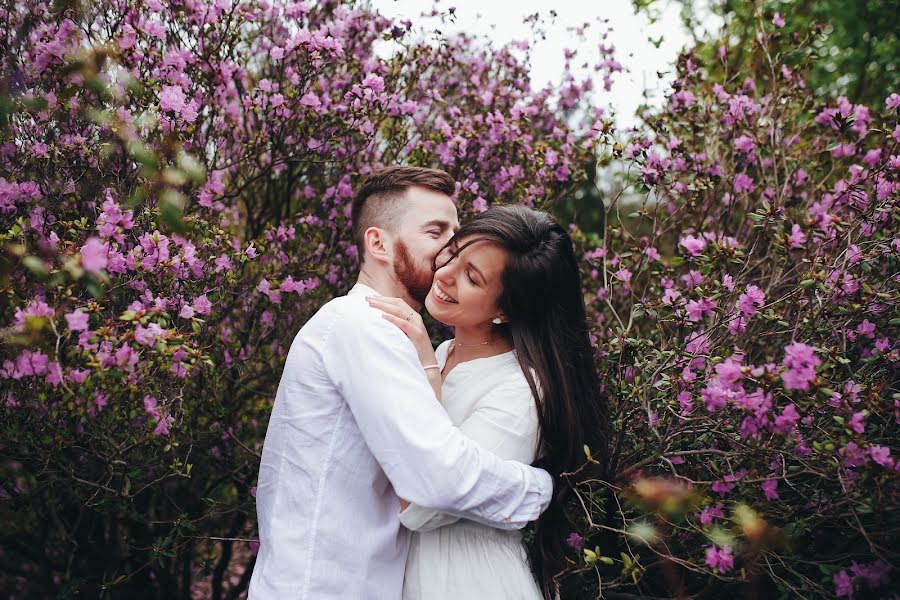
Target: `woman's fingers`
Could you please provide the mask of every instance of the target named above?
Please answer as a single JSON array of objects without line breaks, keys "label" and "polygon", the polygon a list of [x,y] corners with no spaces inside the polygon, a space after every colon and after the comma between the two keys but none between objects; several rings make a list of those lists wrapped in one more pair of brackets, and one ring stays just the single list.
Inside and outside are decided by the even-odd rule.
[{"label": "woman's fingers", "polygon": [[390,322],[400,328],[403,333],[410,337],[413,332],[412,328],[410,324],[407,320],[398,317],[386,312],[383,312],[382,317]]},{"label": "woman's fingers", "polygon": [[371,298],[367,299],[370,306],[377,308],[384,312],[405,320],[413,321],[415,317],[419,316],[417,312],[413,310],[403,301],[398,301],[401,303],[387,302],[383,301],[381,297],[376,298]]}]

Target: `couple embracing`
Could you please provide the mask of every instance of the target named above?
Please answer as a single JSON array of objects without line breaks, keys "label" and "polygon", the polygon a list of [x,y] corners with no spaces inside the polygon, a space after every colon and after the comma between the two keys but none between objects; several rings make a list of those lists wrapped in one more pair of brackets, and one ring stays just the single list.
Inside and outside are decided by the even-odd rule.
[{"label": "couple embracing", "polygon": [[[299,331],[289,351],[265,438],[257,490],[260,548],[250,587],[250,600],[389,599],[538,599],[552,595],[553,576],[566,568],[565,539],[571,529],[562,508],[569,489],[563,475],[584,464],[583,444],[605,448],[606,417],[589,336],[576,257],[568,233],[547,214],[520,206],[494,206],[459,227],[452,176],[440,170],[399,166],[376,171],[365,180],[352,205],[352,227],[361,265],[358,280],[348,294],[326,303]],[[424,307],[433,318],[453,328],[454,338],[433,348],[418,311]],[[529,560],[519,529],[536,519],[534,550]]]}]

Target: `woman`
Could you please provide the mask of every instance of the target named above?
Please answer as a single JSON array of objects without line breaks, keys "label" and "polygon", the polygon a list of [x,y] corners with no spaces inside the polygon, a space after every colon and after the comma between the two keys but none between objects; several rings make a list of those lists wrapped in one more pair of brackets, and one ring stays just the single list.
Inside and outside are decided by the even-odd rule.
[{"label": "woman", "polygon": [[425,369],[440,369],[442,382],[436,393],[453,421],[466,435],[502,458],[539,464],[555,477],[554,499],[536,523],[533,578],[519,531],[500,530],[402,502],[401,522],[413,531],[407,565],[403,596],[406,600],[483,598],[493,600],[549,597],[556,586],[552,577],[566,568],[564,539],[571,532],[562,507],[570,490],[561,474],[576,470],[585,462],[584,445],[589,444],[595,457],[606,456],[606,413],[590,345],[577,261],[568,233],[547,214],[520,206],[497,206],[482,213],[461,228],[435,260],[435,278],[424,306],[435,319],[455,328],[455,339],[444,342],[434,351],[421,321],[404,318],[412,311],[401,299],[377,297],[368,300],[412,339]]}]

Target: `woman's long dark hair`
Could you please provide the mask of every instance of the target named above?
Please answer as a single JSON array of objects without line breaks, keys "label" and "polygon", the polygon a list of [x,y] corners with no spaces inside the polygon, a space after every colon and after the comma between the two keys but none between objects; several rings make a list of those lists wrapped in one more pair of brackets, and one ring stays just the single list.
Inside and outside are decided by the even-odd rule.
[{"label": "woman's long dark hair", "polygon": [[554,494],[549,506],[536,523],[532,567],[545,596],[549,599],[555,587],[554,577],[567,568],[565,538],[572,530],[563,508],[572,490],[571,483],[560,474],[576,471],[586,463],[584,445],[588,444],[601,472],[605,470],[608,448],[608,416],[589,335],[578,263],[570,236],[549,214],[518,205],[493,206],[461,227],[448,247],[467,237],[466,245],[477,240],[491,241],[508,251],[508,261],[502,277],[503,290],[497,304],[508,318],[508,324],[496,326],[510,341],[536,401],[539,424],[539,448],[544,452],[538,463],[554,477]]}]

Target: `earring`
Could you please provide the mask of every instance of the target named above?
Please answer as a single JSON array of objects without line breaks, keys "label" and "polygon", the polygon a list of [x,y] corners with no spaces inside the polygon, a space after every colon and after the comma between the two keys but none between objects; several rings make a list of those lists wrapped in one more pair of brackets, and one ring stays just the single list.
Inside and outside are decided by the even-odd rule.
[{"label": "earring", "polygon": [[493,324],[498,325],[502,324],[502,322],[500,318],[498,316],[496,319],[495,317],[492,321]]}]

